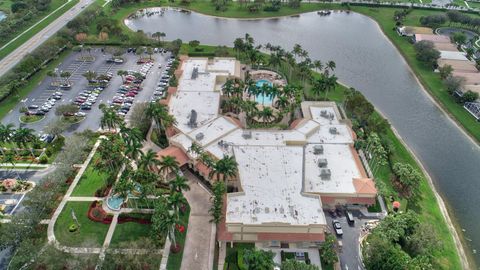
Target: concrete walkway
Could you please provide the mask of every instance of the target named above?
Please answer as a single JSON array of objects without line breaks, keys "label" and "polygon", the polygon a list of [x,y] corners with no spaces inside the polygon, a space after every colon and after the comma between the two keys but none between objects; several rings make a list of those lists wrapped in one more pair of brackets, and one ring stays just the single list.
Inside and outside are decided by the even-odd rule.
[{"label": "concrete walkway", "polygon": [[114,214],[112,221],[109,227],[109,229],[105,238],[99,258],[101,258],[100,259],[102,263],[105,257],[105,252],[106,250],[109,246],[115,230],[116,226],[118,222],[119,213],[115,213],[117,214]]},{"label": "concrete walkway", "polygon": [[66,200],[70,201],[85,202],[102,201],[105,198],[101,197],[70,197]]},{"label": "concrete walkway", "polygon": [[184,193],[185,196],[191,208],[190,213],[188,228],[181,267],[182,270],[201,269],[212,269],[213,265],[215,244],[216,226],[212,223],[210,223],[211,216],[208,212],[211,206],[211,195],[207,189],[200,184],[199,180],[188,171],[184,174],[189,181],[190,191]]}]

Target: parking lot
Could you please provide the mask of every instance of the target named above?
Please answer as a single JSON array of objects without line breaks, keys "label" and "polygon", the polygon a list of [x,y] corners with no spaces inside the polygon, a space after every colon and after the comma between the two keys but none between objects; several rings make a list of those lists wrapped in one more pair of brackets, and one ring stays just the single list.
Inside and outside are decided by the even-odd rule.
[{"label": "parking lot", "polygon": [[[31,92],[27,98],[23,100],[11,111],[2,119],[2,123],[12,123],[17,126],[20,124],[25,127],[33,129],[39,133],[51,122],[58,118],[55,114],[55,110],[59,105],[70,104],[75,101],[79,94],[90,88],[88,81],[83,75],[88,71],[93,71],[98,75],[110,73],[113,76],[104,90],[100,92],[89,110],[81,110],[87,114],[84,120],[71,126],[67,132],[68,133],[90,129],[95,131],[99,129],[100,119],[102,113],[99,108],[99,104],[104,103],[108,105],[112,103],[114,97],[120,95],[116,92],[122,84],[122,77],[117,74],[118,70],[133,71],[141,71],[142,65],[137,64],[139,56],[132,52],[123,54],[121,57],[124,59],[124,63],[107,63],[107,60],[112,58],[112,55],[102,52],[100,48],[93,48],[90,54],[96,59],[93,61],[78,61],[80,54],[79,52],[74,52],[67,56],[63,62],[57,68],[57,74],[67,71],[72,75],[68,78],[68,82],[72,87],[69,89],[61,89],[58,82],[56,87],[52,83],[56,81],[63,82],[64,78],[56,77],[58,78],[47,77]],[[152,58],[153,64],[146,76],[141,85],[142,90],[137,93],[132,104],[139,102],[147,102],[151,100],[168,58],[170,57],[170,53],[153,53]],[[52,103],[52,107],[43,120],[33,123],[20,123],[20,108],[35,105],[41,108],[48,102]],[[52,100],[56,92],[61,92],[61,95],[56,96],[57,100]],[[157,68],[160,63],[163,68]],[[83,52],[84,55],[88,53]]]}]

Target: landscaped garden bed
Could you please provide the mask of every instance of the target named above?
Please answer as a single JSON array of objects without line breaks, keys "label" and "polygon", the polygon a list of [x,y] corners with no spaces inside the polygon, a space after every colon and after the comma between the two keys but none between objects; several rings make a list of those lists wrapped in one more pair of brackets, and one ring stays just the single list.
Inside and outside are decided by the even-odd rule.
[{"label": "landscaped garden bed", "polygon": [[33,183],[31,182],[21,180],[11,179],[5,179],[1,181],[0,190],[0,192],[17,193],[26,192],[33,188]]}]

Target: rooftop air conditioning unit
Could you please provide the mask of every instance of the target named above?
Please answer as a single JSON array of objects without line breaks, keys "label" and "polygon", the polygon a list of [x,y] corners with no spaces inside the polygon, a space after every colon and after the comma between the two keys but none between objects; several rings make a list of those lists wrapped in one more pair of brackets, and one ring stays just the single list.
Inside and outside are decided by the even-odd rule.
[{"label": "rooftop air conditioning unit", "polygon": [[323,168],[327,167],[328,163],[327,159],[323,158],[322,158],[320,159],[319,159],[317,163],[318,167]]},{"label": "rooftop air conditioning unit", "polygon": [[316,155],[323,154],[324,150],[323,145],[315,145],[313,148],[315,156]]},{"label": "rooftop air conditioning unit", "polygon": [[204,137],[204,134],[200,132],[201,133],[196,134],[195,138],[196,138],[197,141],[201,141]]},{"label": "rooftop air conditioning unit", "polygon": [[337,133],[337,128],[335,127],[330,127],[329,132],[332,134],[337,134],[338,132]]},{"label": "rooftop air conditioning unit", "polygon": [[323,168],[325,169],[321,169],[320,175],[322,180],[329,180],[331,176],[331,170],[329,169]]},{"label": "rooftop air conditioning unit", "polygon": [[320,116],[326,118],[328,117],[328,112],[326,110],[322,110],[320,113]]}]

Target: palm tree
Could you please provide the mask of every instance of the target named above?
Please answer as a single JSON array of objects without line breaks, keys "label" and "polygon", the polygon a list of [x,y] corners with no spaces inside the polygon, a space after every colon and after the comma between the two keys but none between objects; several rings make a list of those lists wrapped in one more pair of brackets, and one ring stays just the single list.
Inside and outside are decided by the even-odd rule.
[{"label": "palm tree", "polygon": [[160,165],[160,160],[157,159],[157,154],[152,150],[150,149],[145,153],[142,152],[140,159],[138,163],[138,168],[146,170],[147,169],[151,171],[155,168]]},{"label": "palm tree", "polygon": [[275,102],[276,107],[280,110],[282,110],[288,107],[289,103],[289,100],[287,96],[281,95],[283,96],[279,96]]},{"label": "palm tree", "polygon": [[316,97],[317,98],[319,97],[321,93],[325,92],[326,88],[326,79],[324,75],[322,73],[319,78],[313,80],[312,85],[311,91]]},{"label": "palm tree", "polygon": [[313,66],[314,66],[316,71],[318,72],[322,70],[323,68],[323,64],[320,60],[317,60],[313,61]]},{"label": "palm tree", "polygon": [[170,172],[177,172],[179,169],[179,164],[175,157],[173,156],[164,156],[160,162],[159,164],[160,166],[160,173],[163,173],[165,177],[166,178]]},{"label": "palm tree", "polygon": [[71,75],[71,73],[67,71],[63,71],[65,72],[61,72],[60,77],[64,79],[64,83],[65,85],[69,85],[70,84],[69,82],[69,78]]},{"label": "palm tree", "polygon": [[30,143],[31,143],[35,142],[38,138],[34,135],[34,130],[32,129],[19,127],[21,128],[17,129],[13,135],[13,140],[17,145],[19,147],[25,147]]},{"label": "palm tree", "polygon": [[258,113],[257,103],[255,101],[247,100],[242,103],[242,110],[245,112],[246,116],[247,123],[257,115]]},{"label": "palm tree", "polygon": [[123,121],[117,113],[114,108],[110,108],[106,106],[101,106],[101,111],[102,109],[103,114],[100,120],[100,124],[102,129],[108,128],[109,130],[114,129],[115,129],[123,123]]},{"label": "palm tree", "polygon": [[128,178],[124,177],[123,177],[119,179],[119,181],[115,184],[114,191],[114,192],[119,194],[119,196],[125,199],[127,198],[129,194],[133,189],[133,184]]},{"label": "palm tree", "polygon": [[5,125],[0,123],[0,150],[2,153],[2,155],[5,155],[3,147],[6,144],[12,141],[13,134],[15,133],[14,125],[10,123]]},{"label": "palm tree", "polygon": [[336,67],[336,63],[333,61],[328,61],[326,65],[324,73],[328,75],[329,74],[329,70],[333,72]]},{"label": "palm tree", "polygon": [[186,191],[190,190],[187,180],[185,177],[177,175],[174,179],[169,182],[170,189],[171,193],[178,192]]},{"label": "palm tree", "polygon": [[95,71],[88,71],[83,74],[83,75],[89,82],[93,80],[97,77],[97,75]]},{"label": "palm tree", "polygon": [[325,81],[325,100],[327,99],[327,95],[328,91],[331,91],[335,89],[337,82],[337,77],[334,75],[330,75],[332,76],[327,77]]},{"label": "palm tree", "polygon": [[120,134],[126,145],[134,144],[136,145],[140,144],[143,140],[143,135],[140,129],[136,127],[132,128],[129,128],[124,125],[120,125]]},{"label": "palm tree", "polygon": [[169,207],[174,210],[174,215],[178,216],[177,217],[178,219],[180,210],[183,206],[188,204],[186,199],[181,192],[175,192],[169,195],[167,201]]},{"label": "palm tree", "polygon": [[219,160],[214,163],[211,169],[212,169],[209,176],[210,178],[216,175],[217,181],[223,180],[223,181],[227,187],[227,180],[236,176],[238,170],[236,161],[235,160],[232,156],[226,155],[221,159]]},{"label": "palm tree", "polygon": [[295,44],[293,48],[292,52],[295,57],[299,57],[301,54],[303,50],[300,44]]},{"label": "palm tree", "polygon": [[264,121],[266,123],[270,122],[273,117],[273,110],[269,107],[264,107],[259,113],[259,115]]},{"label": "palm tree", "polygon": [[168,113],[168,110],[166,106],[160,103],[150,103],[147,108],[146,113],[147,117],[148,117],[154,121],[156,125],[159,129],[162,134],[166,134],[165,133],[166,128],[176,123],[176,121],[174,117]]},{"label": "palm tree", "polygon": [[122,80],[122,83],[125,83],[125,78],[124,76],[128,75],[128,72],[124,70],[118,70],[117,73],[117,75],[121,76]]},{"label": "palm tree", "polygon": [[125,150],[125,155],[130,158],[134,160],[137,160],[140,156],[142,152],[141,151],[142,144],[141,143],[133,142],[135,143],[127,144],[126,143]]}]

